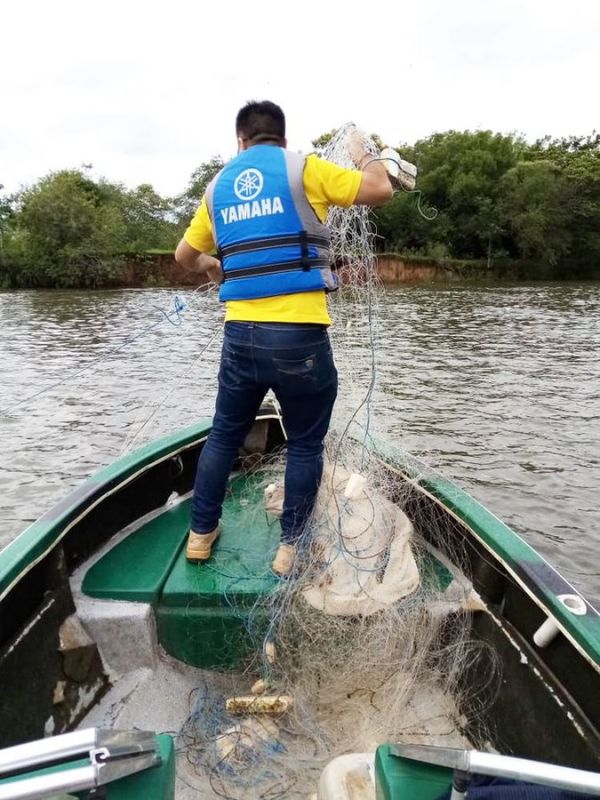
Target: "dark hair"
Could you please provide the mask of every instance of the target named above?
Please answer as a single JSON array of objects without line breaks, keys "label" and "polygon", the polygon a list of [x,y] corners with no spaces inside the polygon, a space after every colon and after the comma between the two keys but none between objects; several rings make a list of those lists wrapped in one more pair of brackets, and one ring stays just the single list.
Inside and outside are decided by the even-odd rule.
[{"label": "dark hair", "polygon": [[257,143],[263,141],[276,141],[281,144],[285,138],[285,117],[281,108],[273,102],[267,101],[257,102],[253,101],[246,104],[238,113],[236,119],[236,135],[244,139]]}]

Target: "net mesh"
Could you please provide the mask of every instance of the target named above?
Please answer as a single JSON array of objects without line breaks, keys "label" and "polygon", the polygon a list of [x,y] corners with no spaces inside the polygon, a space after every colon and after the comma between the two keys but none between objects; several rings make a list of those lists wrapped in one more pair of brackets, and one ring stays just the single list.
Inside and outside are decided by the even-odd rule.
[{"label": "net mesh", "polygon": [[[381,461],[376,452],[377,304],[381,290],[375,272],[374,231],[366,207],[355,206],[346,210],[334,208],[328,217],[333,254],[341,279],[340,290],[331,297],[332,333],[340,382],[334,427],[326,444],[326,467],[313,517],[299,546],[291,577],[257,600],[253,609],[239,609],[254,651],[243,672],[210,677],[191,695],[189,716],[179,734],[180,779],[208,797],[257,798],[308,797],[316,788],[322,768],[333,758],[344,753],[373,751],[380,743],[397,740],[445,743],[460,727],[459,711],[460,678],[481,649],[470,638],[469,611],[477,607],[477,597],[459,569],[465,554],[454,553],[451,564],[420,537],[424,524],[443,538],[443,521],[431,515],[425,520],[409,520],[403,511],[415,489]],[[276,518],[285,460],[280,456],[254,462],[243,501],[248,518],[265,514],[265,499],[256,490],[256,480],[266,492],[267,509]],[[346,140],[355,126],[346,124],[330,141],[322,155],[340,165],[351,166]],[[234,697],[246,713],[234,713],[226,701]],[[368,140],[365,149],[376,154],[375,142]],[[470,697],[470,709],[476,709],[477,697]]]}]

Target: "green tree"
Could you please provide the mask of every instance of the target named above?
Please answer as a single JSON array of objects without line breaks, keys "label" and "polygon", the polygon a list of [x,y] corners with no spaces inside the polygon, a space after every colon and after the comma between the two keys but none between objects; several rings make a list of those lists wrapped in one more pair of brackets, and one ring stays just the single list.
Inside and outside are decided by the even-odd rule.
[{"label": "green tree", "polygon": [[501,195],[500,208],[504,223],[512,235],[521,257],[533,260],[539,260],[553,266],[570,253],[573,239],[571,205],[569,200],[572,188],[563,171],[554,162],[538,160],[521,162],[506,172],[500,183]]},{"label": "green tree", "polygon": [[17,219],[17,229],[23,280],[27,285],[74,286],[98,286],[107,283],[113,277],[125,244],[126,227],[119,205],[115,200],[115,188],[103,182],[97,184],[79,170],[65,170],[48,175],[22,194],[20,200],[21,207]]},{"label": "green tree", "polygon": [[462,258],[486,258],[503,230],[497,209],[500,180],[506,171],[516,164],[520,152],[524,145],[520,140],[488,131],[466,132],[451,131],[432,136],[416,143],[413,149],[414,160],[420,171],[419,187],[429,203],[439,209],[439,217],[430,225],[434,240],[447,242],[452,254]]},{"label": "green tree", "polygon": [[431,222],[427,221],[419,212],[414,195],[399,192],[387,203],[382,207],[373,210],[373,217],[378,234],[377,245],[378,251],[424,253],[431,254],[432,233]]},{"label": "green tree", "polygon": [[15,216],[15,208],[16,196],[7,195],[2,193],[4,186],[0,183],[0,254],[4,253],[6,248],[7,240],[14,226]]},{"label": "green tree", "polygon": [[125,225],[125,246],[127,251],[140,253],[149,249],[174,249],[177,242],[178,227],[172,218],[172,202],[158,194],[150,184],[142,184],[132,191],[123,190],[119,199]]},{"label": "green tree", "polygon": [[546,160],[551,161],[564,169],[568,169],[583,156],[597,157],[600,150],[600,134],[594,132],[590,135],[584,136],[573,136],[558,138],[547,136],[537,140],[528,150],[528,160]]},{"label": "green tree", "polygon": [[327,132],[322,134],[316,138],[311,141],[311,143],[317,155],[321,155],[324,151],[327,146],[331,141],[337,134],[340,128],[334,128]]},{"label": "green tree", "polygon": [[209,183],[224,166],[224,162],[221,156],[214,156],[208,162],[204,162],[192,172],[185,191],[175,199],[174,204],[175,213],[179,228],[179,230],[183,229],[187,226],[198,207]]},{"label": "green tree", "polygon": [[532,160],[550,162],[559,168],[565,179],[562,201],[569,218],[568,227],[571,234],[571,244],[568,261],[582,274],[598,275],[600,271],[600,202],[600,134],[593,133],[588,136],[574,136],[558,139],[546,137],[535,143],[527,157]]}]

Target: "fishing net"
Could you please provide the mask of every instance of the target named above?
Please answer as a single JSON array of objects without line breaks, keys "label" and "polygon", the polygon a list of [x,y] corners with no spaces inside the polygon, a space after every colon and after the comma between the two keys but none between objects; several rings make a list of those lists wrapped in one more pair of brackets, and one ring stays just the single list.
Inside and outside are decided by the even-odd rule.
[{"label": "fishing net", "polygon": [[[245,628],[256,649],[242,672],[219,676],[207,675],[190,699],[190,715],[179,733],[180,779],[204,795],[231,798],[306,798],[316,787],[322,770],[336,755],[374,751],[377,746],[390,740],[456,745],[458,732],[464,722],[458,710],[461,676],[481,651],[469,635],[469,611],[481,607],[469,584],[449,562],[427,545],[400,509],[411,490],[402,498],[391,475],[371,465],[360,474],[368,482],[359,488],[342,460],[351,468],[361,460],[361,443],[348,440],[342,448],[334,436],[328,447],[329,460],[309,533],[302,539],[291,578],[280,581],[271,593],[259,599],[251,610],[239,609],[240,615],[247,613]],[[277,513],[273,485],[285,466],[281,459],[257,464],[240,495],[250,527],[254,516],[265,517],[265,499],[256,492],[256,478],[265,491],[270,513]],[[215,555],[214,569],[228,568]],[[387,499],[394,485],[395,504]],[[351,497],[345,493],[350,481]]]},{"label": "fishing net", "polygon": [[[181,756],[180,780],[209,797],[242,798],[305,798],[315,791],[323,767],[337,755],[371,751],[386,740],[446,743],[462,725],[457,709],[460,678],[480,649],[470,640],[470,612],[478,607],[478,599],[460,570],[465,554],[454,553],[451,561],[426,543],[422,531],[444,523],[430,515],[426,520],[410,519],[404,512],[415,489],[377,454],[377,305],[381,291],[374,266],[374,231],[367,208],[333,209],[329,216],[333,255],[341,280],[340,290],[331,297],[332,333],[340,382],[334,425],[326,444],[326,466],[312,520],[300,542],[291,576],[256,601],[253,609],[239,609],[254,650],[243,672],[204,680],[190,699],[190,715],[177,737]],[[283,495],[284,453],[254,462],[241,495],[247,521],[267,514],[276,526]],[[351,167],[346,140],[354,125],[342,127],[325,148],[324,158]],[[365,141],[367,151],[377,154],[374,141]]]}]

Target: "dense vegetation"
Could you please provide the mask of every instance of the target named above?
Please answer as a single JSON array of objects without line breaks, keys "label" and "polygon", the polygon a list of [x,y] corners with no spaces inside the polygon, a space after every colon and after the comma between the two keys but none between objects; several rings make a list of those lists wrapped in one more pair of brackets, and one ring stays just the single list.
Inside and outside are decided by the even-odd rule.
[{"label": "dense vegetation", "polygon": [[503,259],[520,259],[549,268],[554,276],[567,277],[575,274],[600,276],[600,136],[560,139],[545,138],[529,146],[521,138],[483,131],[437,134],[402,149],[403,156],[419,166],[418,188],[422,191],[423,205],[435,207],[440,214],[430,223],[419,214],[414,196],[405,194],[398,195],[376,214],[385,249],[416,253],[439,258],[484,259],[490,264]]},{"label": "dense vegetation", "polygon": [[[517,260],[530,264],[532,275],[560,277],[600,277],[600,135],[554,139],[547,137],[530,145],[518,136],[505,136],[487,131],[459,132],[438,133],[400,149],[402,156],[418,165],[420,195],[400,193],[375,213],[380,250],[436,259],[478,259],[492,265]],[[131,190],[122,185],[90,178],[88,168],[52,173],[16,195],[8,196],[0,192],[0,286],[104,286],[117,283],[124,259],[153,250],[173,250],[209,181],[224,163],[217,157],[199,166],[192,174],[186,190],[174,198],[161,197],[148,183]],[[436,207],[438,216],[429,222],[419,211],[417,199],[427,213]],[[313,143],[317,151],[329,139],[326,133]]]},{"label": "dense vegetation", "polygon": [[216,157],[193,172],[186,190],[175,198],[163,198],[148,184],[143,184],[132,190],[105,180],[94,181],[87,175],[88,169],[65,170],[49,174],[31,187],[12,197],[0,195],[0,287],[100,287],[118,284],[124,262],[129,258],[158,250],[172,251],[189,221],[208,182],[224,163]]}]

